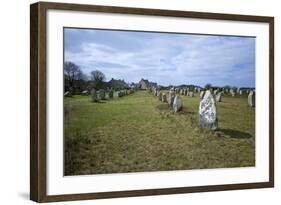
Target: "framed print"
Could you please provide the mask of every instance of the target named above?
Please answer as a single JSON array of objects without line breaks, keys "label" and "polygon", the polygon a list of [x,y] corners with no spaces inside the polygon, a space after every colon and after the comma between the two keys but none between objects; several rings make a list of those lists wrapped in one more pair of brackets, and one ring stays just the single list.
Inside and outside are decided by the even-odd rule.
[{"label": "framed print", "polygon": [[31,5],[30,20],[30,75],[31,79],[30,94],[30,133],[30,198],[36,202],[43,202],[184,193],[274,187],[274,17],[210,13],[87,5],[39,2]]}]

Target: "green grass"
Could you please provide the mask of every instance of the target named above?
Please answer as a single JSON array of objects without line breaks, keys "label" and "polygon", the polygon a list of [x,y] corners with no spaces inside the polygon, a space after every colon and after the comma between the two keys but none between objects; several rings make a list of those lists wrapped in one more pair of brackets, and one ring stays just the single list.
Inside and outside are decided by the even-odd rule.
[{"label": "green grass", "polygon": [[65,97],[64,106],[65,111],[64,118],[65,156],[65,175],[74,175],[130,172],[176,170],[255,166],[255,110],[247,106],[247,97],[223,97],[222,102],[218,103],[219,131],[202,130],[198,128],[198,108],[200,100],[197,93],[194,98],[183,96],[184,109],[179,113],[174,113],[169,109],[167,104],[161,102],[151,94],[145,91],[138,91],[133,94],[120,98],[116,97],[112,100],[101,101],[100,103],[92,103],[89,96],[81,96]]}]

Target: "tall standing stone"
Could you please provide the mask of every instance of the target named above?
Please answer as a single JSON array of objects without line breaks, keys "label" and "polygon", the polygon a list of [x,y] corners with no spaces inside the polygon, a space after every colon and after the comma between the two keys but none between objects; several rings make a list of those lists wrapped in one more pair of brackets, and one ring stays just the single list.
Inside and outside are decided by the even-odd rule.
[{"label": "tall standing stone", "polygon": [[89,94],[88,90],[83,90],[85,91],[82,91],[81,95],[88,96],[86,95],[90,95]]},{"label": "tall standing stone", "polygon": [[174,112],[180,112],[178,111],[182,110],[183,104],[181,97],[177,95],[178,96],[175,96],[173,104],[173,108]]},{"label": "tall standing stone", "polygon": [[255,92],[251,90],[248,96],[248,105],[251,107],[255,107]]},{"label": "tall standing stone", "polygon": [[70,91],[66,91],[64,94],[65,97],[72,97],[72,95]]},{"label": "tall standing stone", "polygon": [[200,99],[203,99],[205,92],[206,91],[201,91],[200,94]]},{"label": "tall standing stone", "polygon": [[190,91],[189,94],[190,97],[194,97],[194,92]]},{"label": "tall standing stone", "polygon": [[203,98],[200,103],[199,108],[199,124],[200,128],[205,128],[209,129],[214,130],[218,128],[218,123],[217,114],[216,103],[213,96],[209,90],[207,90]]},{"label": "tall standing stone", "polygon": [[163,93],[162,96],[162,102],[167,102],[167,98],[166,93]]},{"label": "tall standing stone", "polygon": [[232,88],[230,91],[230,92],[233,98],[235,96],[235,92]]},{"label": "tall standing stone", "polygon": [[158,89],[154,88],[154,96],[157,96],[157,90]]},{"label": "tall standing stone", "polygon": [[113,91],[114,90],[110,89],[108,95],[110,99],[113,98]]},{"label": "tall standing stone", "polygon": [[117,97],[122,97],[122,92],[121,91],[117,91]]},{"label": "tall standing stone", "polygon": [[92,102],[97,102],[98,101],[97,94],[95,89],[92,89],[91,92],[91,98]]},{"label": "tall standing stone", "polygon": [[217,88],[215,91],[214,89],[214,94],[215,96],[218,92]]},{"label": "tall standing stone", "polygon": [[181,95],[184,95],[184,89],[181,89],[180,92]]},{"label": "tall standing stone", "polygon": [[219,92],[216,96],[216,102],[221,102],[222,96],[222,92]]},{"label": "tall standing stone", "polygon": [[172,108],[174,100],[175,96],[175,93],[172,91],[170,91],[168,97],[168,103]]},{"label": "tall standing stone", "polygon": [[159,101],[162,101],[162,92],[159,91],[159,93],[158,97]]},{"label": "tall standing stone", "polygon": [[101,100],[105,100],[105,91],[102,89],[100,89],[99,92],[99,97]]}]

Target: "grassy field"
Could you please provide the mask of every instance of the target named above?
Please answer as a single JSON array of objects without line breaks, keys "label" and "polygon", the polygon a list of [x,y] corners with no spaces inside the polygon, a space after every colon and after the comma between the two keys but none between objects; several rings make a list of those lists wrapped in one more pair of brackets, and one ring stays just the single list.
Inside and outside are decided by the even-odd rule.
[{"label": "grassy field", "polygon": [[167,104],[161,102],[151,94],[146,91],[138,91],[133,94],[119,98],[115,97],[111,100],[102,101],[98,103],[92,103],[89,96],[81,96],[65,97],[64,106],[65,167],[65,175],[74,175],[129,172],[175,170],[233,167],[255,166],[255,110],[247,106],[247,97],[223,97],[222,102],[218,103],[219,131],[202,130],[198,128],[198,108],[200,100],[197,93],[194,98],[183,96],[184,109],[179,113],[171,112]]}]

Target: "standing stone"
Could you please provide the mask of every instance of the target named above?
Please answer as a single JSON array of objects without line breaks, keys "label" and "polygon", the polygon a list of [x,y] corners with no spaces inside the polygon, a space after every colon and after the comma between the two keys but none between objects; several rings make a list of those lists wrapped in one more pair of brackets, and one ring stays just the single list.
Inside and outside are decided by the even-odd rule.
[{"label": "standing stone", "polygon": [[122,97],[122,92],[120,91],[117,92],[117,97]]},{"label": "standing stone", "polygon": [[66,91],[64,94],[65,97],[72,97],[72,95],[70,91]]},{"label": "standing stone", "polygon": [[251,90],[248,96],[248,105],[251,107],[255,107],[255,92]]},{"label": "standing stone", "polygon": [[99,92],[99,97],[101,100],[105,100],[105,91],[102,89],[100,89]]},{"label": "standing stone", "polygon": [[232,88],[230,91],[230,92],[233,98],[235,96],[235,92]]},{"label": "standing stone", "polygon": [[192,97],[194,97],[194,92],[190,91],[192,92],[189,92],[189,96]]},{"label": "standing stone", "polygon": [[215,96],[218,92],[217,88],[215,91],[214,89],[214,94]]},{"label": "standing stone", "polygon": [[184,95],[184,89],[181,89],[180,92],[181,95]]},{"label": "standing stone", "polygon": [[200,94],[200,99],[203,99],[205,92],[206,91],[201,91]]},{"label": "standing stone", "polygon": [[205,128],[213,130],[217,129],[218,127],[217,113],[215,100],[214,100],[213,96],[209,90],[207,90],[203,98],[200,103],[199,108],[199,124],[200,128]]},{"label": "standing stone", "polygon": [[168,103],[172,108],[174,100],[175,96],[175,93],[172,91],[170,91],[168,97]]},{"label": "standing stone", "polygon": [[162,92],[159,91],[159,93],[158,97],[159,101],[162,101]]},{"label": "standing stone", "polygon": [[98,101],[97,94],[95,89],[92,89],[91,92],[91,98],[92,102],[97,102]]},{"label": "standing stone", "polygon": [[162,96],[162,102],[167,102],[167,98],[166,93],[163,93]]},{"label": "standing stone", "polygon": [[154,95],[157,96],[158,92],[158,90],[156,88],[154,91]]},{"label": "standing stone", "polygon": [[216,102],[221,102],[222,94],[222,92],[219,92],[216,96]]},{"label": "standing stone", "polygon": [[183,105],[181,97],[177,95],[174,99],[173,106],[174,113],[175,112],[180,112],[178,111],[182,110]]},{"label": "standing stone", "polygon": [[184,89],[184,95],[187,96],[188,94],[188,90],[186,89]]},{"label": "standing stone", "polygon": [[88,90],[83,90],[85,91],[82,91],[81,95],[88,96],[86,95],[90,95],[89,94]]},{"label": "standing stone", "polygon": [[113,91],[114,90],[110,89],[108,94],[109,98],[113,98]]},{"label": "standing stone", "polygon": [[239,93],[241,95],[243,95],[243,90],[240,90]]}]

